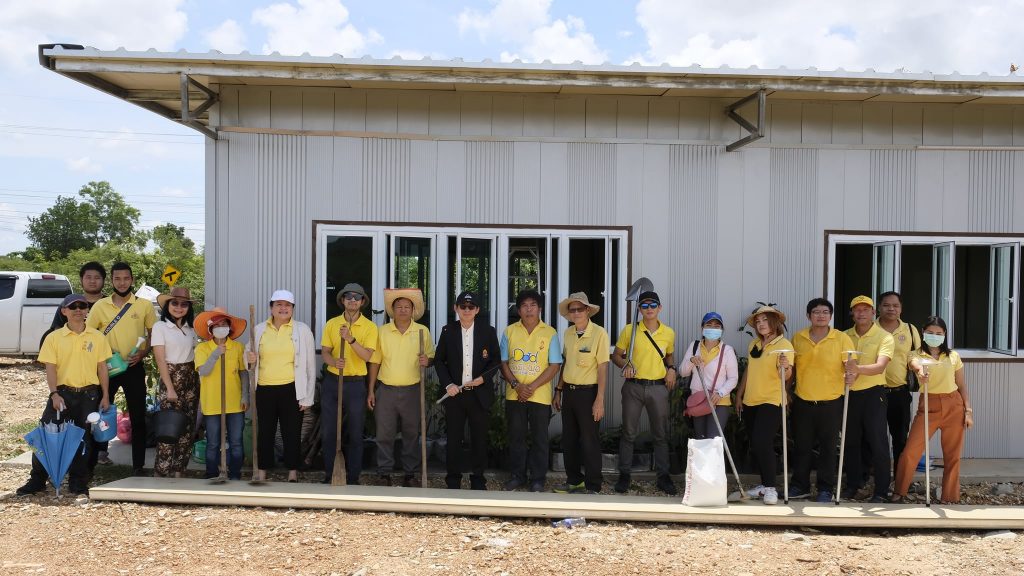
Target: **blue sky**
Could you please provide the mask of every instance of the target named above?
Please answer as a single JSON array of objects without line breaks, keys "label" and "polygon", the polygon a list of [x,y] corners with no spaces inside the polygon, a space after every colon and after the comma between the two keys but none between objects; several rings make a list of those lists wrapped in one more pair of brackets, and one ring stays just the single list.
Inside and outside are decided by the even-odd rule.
[{"label": "blue sky", "polygon": [[179,50],[294,54],[298,53],[448,58],[599,63],[603,62],[745,67],[749,66],[859,70],[863,69],[1008,74],[1010,63],[1024,64],[1024,46],[1019,31],[1024,19],[1024,0],[980,1],[849,1],[791,0],[782,4],[739,0],[727,3],[680,0],[568,1],[550,0],[237,0],[12,0],[0,15],[0,216],[0,255],[26,248],[25,221],[49,207],[58,195],[73,195],[89,180],[107,180],[143,212],[141,225],[146,228],[168,221],[183,226],[198,243],[203,245],[203,139],[198,133],[45,70],[37,64],[36,45],[48,42],[72,42],[100,48]]}]

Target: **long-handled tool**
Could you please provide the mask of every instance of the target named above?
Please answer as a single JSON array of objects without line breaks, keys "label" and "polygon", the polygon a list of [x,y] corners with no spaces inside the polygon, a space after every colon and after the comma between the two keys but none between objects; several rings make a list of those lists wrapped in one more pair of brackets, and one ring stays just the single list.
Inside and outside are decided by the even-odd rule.
[{"label": "long-handled tool", "polygon": [[[719,431],[725,451],[727,457],[733,474],[736,480],[741,500],[747,500],[749,497],[744,489],[736,467],[728,444],[725,440],[724,430],[717,415],[714,405],[711,405],[711,415]],[[694,366],[693,371],[697,376],[698,380],[705,395],[706,402],[710,403],[711,394],[705,383],[702,372],[701,366]]]},{"label": "long-handled tool", "polygon": [[[844,398],[840,440],[840,449],[838,466],[837,471],[837,484],[834,499],[835,505],[839,505],[841,501],[841,488],[843,471],[845,448],[845,440],[847,425],[848,408],[851,385],[846,383],[844,377]],[[855,356],[861,353],[856,350],[848,350],[844,352],[848,362]]]},{"label": "long-handled tool", "polygon": [[258,454],[258,413],[256,401],[256,389],[258,384],[256,378],[259,357],[254,333],[255,321],[255,306],[250,304],[249,311],[249,340],[251,350],[256,353],[256,359],[250,372],[250,401],[252,413],[252,477],[249,484],[256,485],[264,484],[266,482],[260,476]]},{"label": "long-handled tool", "polygon": [[931,501],[930,468],[931,470],[930,445],[930,439],[931,433],[929,425],[929,395],[928,391],[929,377],[929,366],[937,364],[936,361],[926,358],[919,359],[925,373],[925,378],[922,379],[922,394],[924,405],[924,414],[925,468],[925,481],[926,479],[925,492],[926,496],[925,501],[926,507],[930,507]]},{"label": "long-handled tool", "polygon": [[[420,420],[421,442],[421,484],[422,488],[428,488],[427,461],[426,436],[427,434],[426,423],[425,386],[426,382],[425,373],[425,368],[420,364]],[[424,355],[424,336],[422,328],[419,331],[419,355],[418,359]]]},{"label": "long-handled tool", "polygon": [[[788,466],[788,442],[787,419],[787,397],[785,373],[784,368],[779,361],[779,372],[781,388],[781,414],[783,441],[783,472],[784,484],[783,488],[784,492],[783,498],[784,504],[788,504],[789,483]],[[774,355],[779,355],[794,352],[790,349],[780,349],[770,352]]]},{"label": "long-handled tool", "polygon": [[[501,367],[501,364],[498,364],[482,372],[478,377],[485,378],[492,373]],[[446,391],[444,395],[435,402],[435,405],[439,405],[445,400],[453,396]],[[465,387],[464,384],[457,386],[460,393]]]},{"label": "long-handled tool", "polygon": [[211,483],[218,484],[224,483],[228,480],[227,469],[226,422],[226,363],[227,357],[226,350],[219,360],[220,366],[220,389],[221,393],[220,412],[220,458],[219,475],[211,480]]},{"label": "long-handled tool", "polygon": [[625,298],[628,303],[632,303],[633,307],[633,316],[631,336],[625,363],[622,369],[624,374],[628,368],[635,369],[632,359],[640,316],[639,299],[640,294],[653,290],[653,284],[647,277],[641,277],[634,282],[630,287]]},{"label": "long-handled tool", "polygon": [[[346,465],[342,449],[342,421],[343,399],[343,385],[344,375],[342,370],[338,375],[337,398],[336,435],[336,443],[333,469],[331,479],[331,486],[342,486],[346,485]],[[340,358],[344,359],[346,351],[346,340],[339,334],[339,338],[341,343]]]}]

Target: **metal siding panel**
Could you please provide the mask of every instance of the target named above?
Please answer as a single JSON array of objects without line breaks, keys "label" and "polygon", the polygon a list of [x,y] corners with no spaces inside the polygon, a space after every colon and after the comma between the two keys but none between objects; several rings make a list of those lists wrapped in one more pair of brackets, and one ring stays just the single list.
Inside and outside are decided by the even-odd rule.
[{"label": "metal siding panel", "polygon": [[410,219],[414,221],[421,221],[428,222],[437,220],[438,215],[436,199],[437,195],[436,175],[437,171],[437,141],[413,140],[410,144],[410,196],[413,200],[410,206]]},{"label": "metal siding panel", "polygon": [[923,133],[922,106],[919,104],[893,104],[893,143],[899,145],[921,145],[923,140]]},{"label": "metal siding panel", "polygon": [[833,104],[805,103],[802,108],[801,123],[801,142],[805,143],[828,144],[832,142],[833,112]]},{"label": "metal siding panel", "polygon": [[224,260],[218,267],[216,278],[220,279],[214,291],[207,291],[206,296],[208,305],[229,307],[233,304],[228,297],[256,303],[255,281],[257,260],[253,242],[263,235],[256,235],[251,232],[259,229],[256,225],[256,217],[262,200],[256,193],[257,174],[255,169],[260,159],[257,145],[259,136],[254,134],[229,133],[228,185],[209,208],[215,210],[215,223],[213,230],[217,241],[210,249],[224,248],[218,251]]},{"label": "metal siding panel", "polygon": [[513,204],[516,198],[513,192],[515,179],[515,168],[513,144],[509,142],[466,142],[466,200],[468,221],[476,223],[510,223],[513,210]]},{"label": "metal siding panel", "polygon": [[943,189],[943,152],[932,150],[919,150],[917,154],[916,167],[916,184],[919,200],[914,207],[916,213],[914,230],[923,231],[943,230],[943,204],[944,200]]},{"label": "metal siding panel", "polygon": [[801,102],[773,102],[769,105],[772,110],[772,117],[771,142],[775,144],[795,144],[801,142]]},{"label": "metal siding panel", "polygon": [[[718,158],[722,147],[709,145],[671,145],[669,149],[670,198],[664,208],[671,214],[670,234],[664,235],[672,255],[667,259],[669,284],[660,294],[667,305],[667,310],[677,331],[676,362],[681,361],[683,348],[693,335],[702,315],[709,310],[716,309],[716,282],[718,274],[718,253],[708,247],[708,237],[712,237],[721,226],[720,198],[718,194]],[[686,290],[670,288],[685,282]]]},{"label": "metal siding panel", "polygon": [[530,137],[550,137],[554,135],[555,117],[555,99],[549,96],[525,96],[524,103],[523,135]]},{"label": "metal siding panel", "polygon": [[1013,115],[1013,146],[1024,146],[1024,107],[1015,107]]},{"label": "metal siding panel", "polygon": [[341,131],[364,131],[366,127],[366,91],[347,89],[341,89],[336,92],[335,99],[335,129]]},{"label": "metal siding panel", "polygon": [[362,198],[363,210],[362,219],[381,221],[409,221],[412,201],[410,179],[411,150],[410,141],[397,139],[365,138],[363,142],[363,179]]},{"label": "metal siding panel", "polygon": [[399,93],[397,103],[397,129],[399,133],[416,134],[427,134],[429,130],[429,101],[421,95],[406,93]]},{"label": "metal siding panel", "polygon": [[238,102],[239,126],[254,128],[269,128],[271,124],[271,92],[269,88],[261,87],[239,89]]},{"label": "metal siding panel", "polygon": [[770,226],[768,237],[773,238],[772,246],[760,245],[757,252],[770,263],[767,275],[762,285],[765,291],[758,300],[778,303],[783,311],[788,312],[790,335],[808,324],[802,312],[815,281],[807,272],[815,268],[815,253],[820,242],[820,236],[817,231],[818,195],[818,150],[773,148],[770,155],[771,169],[769,199],[769,208],[766,219]]},{"label": "metal siding panel", "polygon": [[566,198],[565,203],[568,209],[565,213],[557,214],[557,221],[573,225],[604,225],[614,221],[615,188],[617,179],[615,145],[610,144],[582,143],[567,143],[567,155],[566,186],[563,194]]},{"label": "metal siding panel", "polygon": [[492,134],[496,136],[522,136],[524,123],[524,97],[519,95],[494,95],[492,102],[492,116],[493,120]]},{"label": "metal siding panel", "polygon": [[[741,313],[747,313],[756,301],[766,298],[764,281],[770,276],[771,258],[765,256],[762,243],[765,238],[774,237],[777,225],[768,218],[772,196],[766,192],[773,165],[769,148],[750,148],[743,151],[744,157],[741,207],[742,225],[740,229],[743,248],[741,255],[742,264],[740,268],[743,288]],[[746,350],[747,339],[743,338],[738,350],[742,351]],[[738,324],[742,319],[738,317],[734,320]]]},{"label": "metal siding panel", "polygon": [[[614,203],[615,209],[615,225],[629,225],[639,221],[642,207],[637,200],[642,193],[643,179],[645,168],[645,160],[644,151],[646,146],[639,144],[620,144],[615,146],[616,154],[616,190]],[[638,277],[634,270],[631,276]]]},{"label": "metal siding panel", "polygon": [[466,143],[461,141],[438,141],[437,146],[438,166],[444,168],[437,171],[437,212],[442,220],[457,222],[468,221],[467,206],[467,181],[468,171],[466,167]]},{"label": "metal siding panel", "polygon": [[853,230],[862,230],[869,229],[870,208],[864,199],[868,197],[870,192],[870,152],[865,150],[851,150],[846,153],[845,158],[843,209],[844,223],[843,228]]},{"label": "metal siding panel", "polygon": [[1012,228],[1013,232],[1018,233],[1024,231],[1024,151],[1016,151],[1013,155],[1013,188],[1012,197],[1014,198]]},{"label": "metal siding panel", "polygon": [[983,117],[984,121],[983,130],[983,146],[1010,146],[1013,142],[1013,109],[1003,106],[994,106],[985,108]]},{"label": "metal siding panel", "polygon": [[232,246],[221,243],[218,219],[223,212],[228,211],[217,203],[227,200],[230,187],[230,160],[230,139],[222,138],[215,141],[208,140],[205,149],[205,198],[204,225],[204,274],[206,286],[205,301],[207,308],[212,308],[217,296],[217,291],[226,285],[226,267],[222,265],[218,255],[228,255]]},{"label": "metal siding panel", "polygon": [[[844,225],[844,217],[841,208],[843,204],[846,163],[845,152],[841,150],[820,150],[818,155],[819,165],[818,171],[823,177],[819,180],[818,197],[817,229],[822,231],[826,229],[842,229]],[[816,272],[815,277],[820,278],[821,274]],[[817,259],[820,267],[821,259]]]},{"label": "metal siding panel", "polygon": [[711,132],[710,103],[708,99],[688,98],[679,99],[678,110],[678,138],[682,140],[708,140]]},{"label": "metal siding panel", "polygon": [[461,121],[460,134],[468,136],[491,136],[492,116],[492,105],[491,96],[486,94],[462,94],[460,105]]},{"label": "metal siding panel", "polygon": [[861,104],[838,103],[834,105],[832,141],[834,144],[857,145],[862,144],[863,134],[863,109]]},{"label": "metal siding panel", "polygon": [[429,99],[429,133],[437,135],[456,135],[460,133],[460,117],[458,96],[454,94],[430,94]]},{"label": "metal siding panel", "polygon": [[618,115],[616,121],[616,137],[626,139],[646,139],[648,132],[648,111],[650,99],[642,97],[623,97],[618,99]]},{"label": "metal siding panel", "polygon": [[942,167],[943,175],[943,212],[942,229],[956,231],[967,230],[969,226],[968,218],[969,210],[969,157],[967,152],[959,151],[944,151]]},{"label": "metal siding panel", "polygon": [[[739,315],[749,309],[749,300],[744,298],[744,281],[747,271],[734,263],[742,261],[745,243],[745,235],[742,228],[737,229],[742,222],[737,222],[737,207],[744,206],[744,189],[745,165],[752,158],[751,153],[754,149],[745,149],[739,152],[720,154],[716,157],[717,167],[717,191],[710,191],[716,194],[719,212],[717,223],[714,227],[716,260],[724,264],[716,267],[715,298],[714,309],[722,313],[728,327],[734,327],[740,322]],[[741,344],[741,334],[734,329],[725,329],[724,334],[725,341],[739,350],[745,349],[745,339]],[[675,277],[675,282],[685,282],[689,276]],[[766,153],[763,149],[755,153],[766,158]]]},{"label": "metal siding panel", "polygon": [[360,218],[364,212],[363,201],[363,180],[364,148],[362,139],[357,138],[337,137],[335,141],[332,167],[333,179],[330,217],[339,220],[352,220]]},{"label": "metal siding panel", "polygon": [[953,109],[953,124],[954,128],[953,137],[953,144],[963,146],[981,146],[983,142],[984,120],[984,109],[978,106],[964,105],[959,105]]},{"label": "metal siding panel", "polygon": [[516,196],[526,198],[528,206],[521,206],[516,202],[514,224],[536,223],[549,224],[564,223],[568,206],[566,199],[566,190],[568,179],[568,143],[530,143],[518,142],[516,146]]},{"label": "metal siding panel", "polygon": [[647,133],[647,137],[651,139],[665,139],[674,140],[679,138],[679,129],[681,122],[679,116],[679,100],[675,99],[653,98],[649,100],[649,109]]},{"label": "metal siding panel", "polygon": [[969,232],[997,232],[1002,233],[1011,232],[1013,228],[1014,178],[1013,171],[1014,153],[1009,151],[971,151],[969,155],[968,214]]},{"label": "metal siding panel", "polygon": [[915,190],[915,181],[916,171],[914,150],[871,150],[870,155],[870,189],[868,201],[870,211],[869,228],[873,230],[905,231],[914,229]]},{"label": "metal siding panel", "polygon": [[302,90],[298,88],[284,87],[272,87],[270,97],[270,114],[271,128],[280,129],[302,129]]},{"label": "metal siding panel", "polygon": [[581,138],[586,136],[586,97],[578,96],[559,96],[554,99],[554,135],[569,138]]},{"label": "metal siding panel", "polygon": [[1020,384],[1024,379],[1024,368],[1021,364],[971,362],[965,364],[965,376],[970,392],[971,403],[977,415],[975,426],[966,433],[963,458],[1024,458],[1024,443],[1017,441],[1024,433],[1024,420],[1019,417],[1018,411],[1024,400],[1024,388]]},{"label": "metal siding panel", "polygon": [[878,103],[868,102],[863,105],[863,143],[867,145],[878,144],[892,144],[893,128],[892,105],[888,103]]},{"label": "metal siding panel", "polygon": [[303,130],[315,130],[330,131],[334,129],[334,90],[326,88],[305,88],[302,92],[301,126]]},{"label": "metal siding panel", "polygon": [[[650,278],[656,287],[660,287],[664,291],[668,286],[668,273],[665,265],[670,259],[670,248],[675,249],[674,244],[668,241],[667,231],[675,229],[671,211],[663,208],[673,202],[671,180],[670,145],[644,145],[645,161],[642,192],[632,194],[641,207],[637,219],[632,222],[634,226],[634,243],[633,247],[634,269],[634,277],[646,276]],[[656,210],[646,209],[650,206],[663,207]]]},{"label": "metal siding panel", "polygon": [[936,145],[940,146],[953,144],[953,106],[941,104],[930,104],[923,107],[922,116],[922,127],[923,133],[922,144],[927,145]]},{"label": "metal siding panel", "polygon": [[610,97],[590,96],[585,99],[585,138],[612,138],[616,137],[617,119],[617,99]]},{"label": "metal siding panel", "polygon": [[216,107],[218,114],[218,120],[217,125],[224,127],[229,126],[239,126],[238,110],[239,100],[239,91],[237,87],[233,86],[223,86],[220,91],[220,97]]},{"label": "metal siding panel", "polygon": [[397,131],[398,122],[397,97],[394,93],[372,91],[367,94],[366,111],[366,130],[370,132],[382,132],[393,133]]}]

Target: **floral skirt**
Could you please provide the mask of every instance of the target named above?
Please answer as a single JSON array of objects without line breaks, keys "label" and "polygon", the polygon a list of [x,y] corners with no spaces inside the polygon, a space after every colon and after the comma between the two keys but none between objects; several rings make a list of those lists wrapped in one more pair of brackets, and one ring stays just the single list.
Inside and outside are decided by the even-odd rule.
[{"label": "floral skirt", "polygon": [[185,430],[176,443],[158,443],[154,468],[156,476],[169,476],[175,473],[185,471],[191,456],[199,403],[199,377],[193,363],[168,364],[169,375],[176,393],[176,401],[172,402],[168,400],[166,387],[161,380],[158,395],[161,409],[177,409],[185,415]]}]

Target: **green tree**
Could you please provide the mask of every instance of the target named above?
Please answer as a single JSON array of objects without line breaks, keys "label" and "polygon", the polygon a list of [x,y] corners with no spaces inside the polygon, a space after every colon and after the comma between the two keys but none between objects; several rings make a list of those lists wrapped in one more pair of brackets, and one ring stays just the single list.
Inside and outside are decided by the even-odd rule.
[{"label": "green tree", "polygon": [[107,181],[99,182],[90,182],[80,189],[79,194],[91,206],[97,222],[97,233],[95,237],[95,245],[105,244],[109,242],[117,242],[138,244],[141,249],[147,239],[145,233],[135,232],[141,214],[140,210],[128,204],[122,195],[114,190]]},{"label": "green tree", "polygon": [[144,232],[135,231],[141,212],[127,203],[122,195],[115,191],[108,182],[89,182],[79,190],[80,200],[70,197],[59,196],[54,205],[37,217],[30,217],[26,234],[33,243],[25,253],[40,254],[44,260],[62,259],[74,250],[88,250],[111,242],[135,245],[141,250],[149,236]]}]

